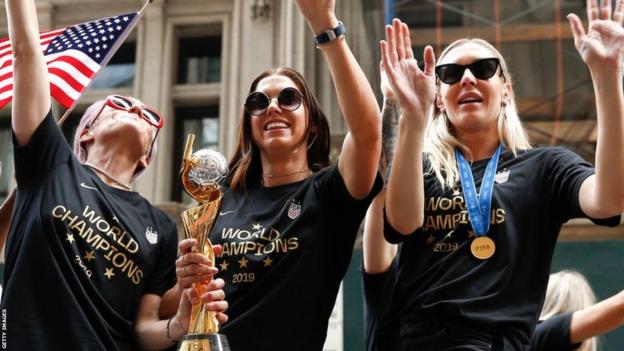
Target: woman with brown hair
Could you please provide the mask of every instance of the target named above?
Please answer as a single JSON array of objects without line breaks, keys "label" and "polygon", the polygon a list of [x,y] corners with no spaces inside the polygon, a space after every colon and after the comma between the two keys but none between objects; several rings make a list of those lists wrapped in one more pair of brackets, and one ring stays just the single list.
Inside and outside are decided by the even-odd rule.
[{"label": "woman with brown hair", "polygon": [[[325,339],[328,322],[341,281],[347,269],[358,228],[373,197],[381,188],[381,180],[377,174],[381,136],[380,113],[372,89],[344,39],[344,25],[337,20],[334,13],[334,0],[297,0],[298,6],[316,37],[316,43],[329,67],[348,130],[337,165],[329,162],[330,135],[327,121],[305,81],[299,73],[288,68],[265,71],[252,82],[241,118],[236,151],[230,162],[230,176],[226,183],[220,214],[211,233],[211,242],[222,245],[221,255],[217,259],[218,277],[224,278],[229,321],[221,330],[227,337],[233,350],[321,350]],[[177,269],[179,281],[190,281],[190,276],[208,271],[194,254],[182,252],[179,263],[191,263]]]}]

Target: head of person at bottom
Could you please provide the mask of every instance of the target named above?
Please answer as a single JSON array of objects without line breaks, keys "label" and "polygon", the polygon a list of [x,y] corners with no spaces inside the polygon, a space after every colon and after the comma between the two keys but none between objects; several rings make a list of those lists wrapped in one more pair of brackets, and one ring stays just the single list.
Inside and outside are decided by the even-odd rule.
[{"label": "head of person at bottom", "polygon": [[436,65],[436,96],[434,105],[431,110],[425,137],[425,149],[435,175],[443,186],[451,188],[457,182],[458,172],[456,167],[454,149],[459,148],[468,160],[477,160],[488,156],[477,154],[485,149],[493,152],[499,144],[514,152],[531,148],[525,131],[520,122],[514,98],[512,79],[505,60],[497,49],[483,39],[461,39],[450,44],[441,54]]},{"label": "head of person at bottom", "polygon": [[[579,311],[596,304],[596,296],[585,276],[579,272],[574,270],[564,270],[550,275],[544,303],[539,319],[544,320],[563,313]],[[593,351],[597,350],[597,341],[595,337],[583,342],[581,346],[576,350],[583,351]]]},{"label": "head of person at bottom", "polygon": [[158,135],[165,122],[162,116],[153,108],[134,98],[120,95],[110,95],[104,100],[97,101],[87,108],[80,121],[74,136],[74,153],[81,163],[87,163],[106,170],[122,177],[127,174],[129,184],[144,172],[157,152],[158,146]]},{"label": "head of person at bottom", "polygon": [[327,118],[320,109],[317,101],[301,74],[290,68],[278,68],[263,72],[253,80],[240,117],[235,152],[229,164],[230,170],[228,184],[234,190],[247,191],[251,185],[276,181],[295,181],[303,179],[312,173],[326,167],[329,163],[330,135]]}]

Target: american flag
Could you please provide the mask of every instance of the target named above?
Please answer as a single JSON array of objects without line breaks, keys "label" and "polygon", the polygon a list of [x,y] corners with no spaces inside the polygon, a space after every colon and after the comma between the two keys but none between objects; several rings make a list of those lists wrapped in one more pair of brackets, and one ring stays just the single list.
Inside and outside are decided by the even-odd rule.
[{"label": "american flag", "polygon": [[[105,18],[83,23],[65,28],[41,33],[40,42],[48,68],[52,97],[66,108],[70,108],[93,79],[101,67],[105,66],[141,17],[137,12]],[[0,109],[12,100],[12,85],[12,55],[10,39],[7,38],[0,40]]]}]

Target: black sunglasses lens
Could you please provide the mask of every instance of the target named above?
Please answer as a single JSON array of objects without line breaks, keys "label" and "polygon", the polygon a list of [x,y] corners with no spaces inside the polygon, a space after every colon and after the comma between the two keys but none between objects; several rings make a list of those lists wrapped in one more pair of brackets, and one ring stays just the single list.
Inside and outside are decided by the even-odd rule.
[{"label": "black sunglasses lens", "polygon": [[111,101],[116,105],[120,107],[125,109],[129,109],[133,104],[133,102],[126,98],[121,96],[116,95],[111,97]]},{"label": "black sunglasses lens", "polygon": [[252,115],[260,115],[264,114],[270,103],[266,95],[260,92],[255,92],[250,94],[247,98],[245,103],[245,107],[248,113]]},{"label": "black sunglasses lens", "polygon": [[158,126],[160,123],[160,118],[159,114],[152,110],[148,108],[143,108],[143,113],[144,117],[148,119],[154,126]]},{"label": "black sunglasses lens", "polygon": [[285,88],[279,93],[278,98],[278,103],[281,108],[289,111],[293,111],[297,109],[301,105],[302,101],[302,97],[301,93],[297,90],[293,88]]},{"label": "black sunglasses lens", "polygon": [[471,71],[477,79],[485,80],[490,78],[496,73],[499,64],[497,59],[485,59],[474,62],[469,67]]},{"label": "black sunglasses lens", "polygon": [[441,81],[447,84],[452,84],[456,83],[460,80],[462,76],[464,71],[464,66],[457,64],[447,64],[436,67],[436,72],[438,76]]}]

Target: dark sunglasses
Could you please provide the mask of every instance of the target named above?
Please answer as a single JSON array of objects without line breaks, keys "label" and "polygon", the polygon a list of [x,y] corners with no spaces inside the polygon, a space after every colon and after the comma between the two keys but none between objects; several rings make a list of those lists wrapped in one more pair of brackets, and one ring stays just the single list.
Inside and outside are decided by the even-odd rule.
[{"label": "dark sunglasses", "polygon": [[468,65],[464,65],[453,63],[440,65],[435,68],[436,76],[443,82],[447,84],[454,84],[460,81],[463,76],[466,69],[470,70],[474,77],[480,80],[486,80],[492,77],[497,72],[500,62],[498,58],[487,58],[478,60]]},{"label": "dark sunglasses", "polygon": [[[287,87],[280,91],[277,97],[277,103],[281,110],[293,111],[297,110],[301,105],[303,101],[303,94],[293,87]],[[257,92],[250,93],[246,99],[244,107],[247,112],[251,115],[260,116],[264,115],[267,111],[272,99],[268,97],[265,93],[257,91]]]},{"label": "dark sunglasses", "polygon": [[129,111],[135,105],[139,107],[139,116],[151,125],[159,129],[163,127],[164,123],[164,120],[161,116],[156,110],[149,106],[142,104],[138,105],[132,100],[126,97],[119,95],[109,95],[106,100],[106,105],[110,107],[118,110]]}]

